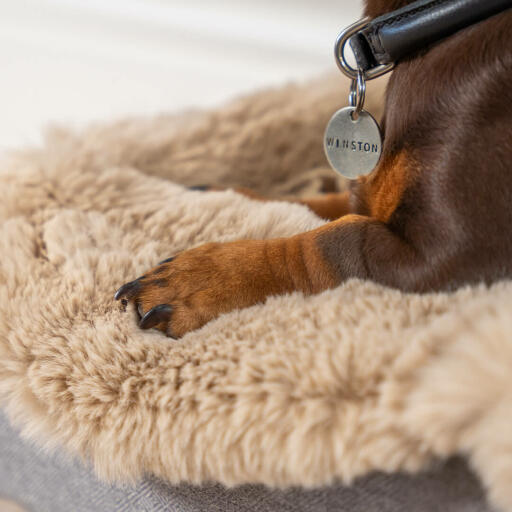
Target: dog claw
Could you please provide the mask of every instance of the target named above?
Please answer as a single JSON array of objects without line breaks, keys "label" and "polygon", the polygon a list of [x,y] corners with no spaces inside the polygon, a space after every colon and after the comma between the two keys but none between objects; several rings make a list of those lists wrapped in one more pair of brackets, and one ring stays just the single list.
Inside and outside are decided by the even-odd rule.
[{"label": "dog claw", "polygon": [[115,300],[118,300],[125,296],[129,298],[133,293],[137,289],[138,289],[140,285],[139,280],[136,280],[125,284],[119,288],[114,297]]},{"label": "dog claw", "polygon": [[210,185],[196,185],[187,187],[189,189],[187,190],[196,191],[207,191],[211,188]]},{"label": "dog claw", "polygon": [[163,264],[172,262],[175,258],[176,257],[171,257],[169,258],[168,258],[159,262],[158,264],[161,265]]},{"label": "dog claw", "polygon": [[159,324],[159,323],[169,321],[172,311],[172,307],[167,304],[161,304],[154,307],[147,312],[140,321],[139,326],[142,329],[149,329]]}]

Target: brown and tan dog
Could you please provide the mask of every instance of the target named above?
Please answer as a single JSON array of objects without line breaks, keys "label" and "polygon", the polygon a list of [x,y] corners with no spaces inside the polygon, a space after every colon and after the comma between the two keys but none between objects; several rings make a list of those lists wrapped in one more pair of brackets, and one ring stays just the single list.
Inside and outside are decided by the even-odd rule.
[{"label": "brown and tan dog", "polygon": [[[239,241],[225,244],[211,243],[182,253],[162,263],[142,277],[121,287],[115,298],[131,301],[139,308],[142,328],[155,327],[174,337],[180,337],[223,313],[264,301],[266,297],[298,290],[310,295],[334,287],[350,278],[367,279],[406,291],[423,292],[452,289],[468,283],[491,282],[512,276],[512,44],[512,11],[508,11],[464,30],[396,66],[388,85],[384,123],[384,148],[378,167],[371,175],[354,182],[349,193],[309,201],[310,208],[325,218],[337,219],[315,230],[284,239]],[[405,0],[367,0],[366,14],[372,18],[411,3]]]}]

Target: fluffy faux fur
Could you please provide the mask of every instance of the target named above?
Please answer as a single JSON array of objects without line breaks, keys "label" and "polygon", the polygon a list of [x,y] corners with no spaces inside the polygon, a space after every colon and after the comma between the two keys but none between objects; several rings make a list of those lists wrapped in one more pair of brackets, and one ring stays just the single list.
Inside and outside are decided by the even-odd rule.
[{"label": "fluffy faux fur", "polygon": [[[47,446],[61,445],[91,461],[101,478],[127,481],[149,472],[174,482],[215,480],[228,484],[260,482],[274,486],[327,484],[337,478],[346,481],[373,470],[418,470],[436,458],[465,453],[485,483],[495,504],[512,511],[512,283],[464,289],[452,294],[409,295],[356,280],[316,296],[291,295],[271,298],[264,304],[227,314],[178,341],[138,329],[132,309],[122,313],[112,294],[124,282],[178,251],[209,241],[286,236],[319,226],[323,221],[301,206],[277,202],[259,203],[230,191],[205,193],[188,191],[175,183],[244,185],[266,193],[308,192],[331,173],[324,168],[321,139],[327,118],[344,100],[348,84],[326,78],[318,83],[254,95],[212,113],[129,121],[92,128],[80,137],[63,130],[51,133],[44,147],[5,159],[0,175],[0,396],[12,420],[22,427],[24,434]],[[369,110],[377,112],[379,102],[370,98]]]}]

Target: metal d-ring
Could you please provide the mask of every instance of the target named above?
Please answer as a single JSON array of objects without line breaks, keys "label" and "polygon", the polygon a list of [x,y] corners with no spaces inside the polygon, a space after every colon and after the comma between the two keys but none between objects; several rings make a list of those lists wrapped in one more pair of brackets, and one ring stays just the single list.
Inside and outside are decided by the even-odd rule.
[{"label": "metal d-ring", "polygon": [[349,104],[351,107],[355,107],[355,111],[351,115],[356,119],[359,114],[363,109],[364,105],[366,90],[366,84],[365,77],[364,73],[360,70],[358,70],[357,75],[357,79],[353,79],[351,83],[350,91],[349,96]]},{"label": "metal d-ring", "polygon": [[[338,35],[335,45],[335,58],[338,66],[345,75],[353,80],[358,80],[358,70],[349,65],[346,60],[344,54],[345,45],[350,38],[365,27],[369,22],[369,18],[363,18],[349,26]],[[392,70],[395,64],[391,63],[386,65],[380,65],[365,72],[365,77],[367,81],[378,77]]]}]

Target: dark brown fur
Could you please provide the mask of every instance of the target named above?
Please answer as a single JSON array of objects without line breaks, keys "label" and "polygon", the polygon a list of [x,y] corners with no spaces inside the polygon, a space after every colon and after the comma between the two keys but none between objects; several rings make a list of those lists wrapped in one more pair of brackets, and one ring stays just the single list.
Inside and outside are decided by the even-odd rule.
[{"label": "dark brown fur", "polygon": [[[355,183],[350,198],[346,195],[309,200],[310,208],[326,218],[342,217],[316,230],[287,239],[263,241],[244,241],[227,244],[212,244],[182,253],[119,294],[138,304],[144,314],[159,304],[170,304],[174,310],[143,325],[156,326],[171,335],[180,336],[224,312],[260,302],[270,295],[300,290],[308,294],[336,286],[351,276],[368,279],[403,290],[421,292],[452,289],[468,283],[491,282],[512,276],[512,48],[508,42],[512,27],[512,12],[508,11],[463,31],[397,66],[388,86],[384,124],[385,139],[381,163],[372,175]],[[395,0],[368,0],[367,12],[372,18],[411,2]]]}]

